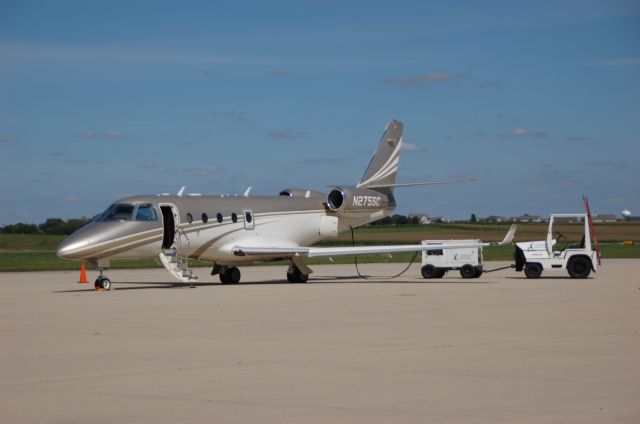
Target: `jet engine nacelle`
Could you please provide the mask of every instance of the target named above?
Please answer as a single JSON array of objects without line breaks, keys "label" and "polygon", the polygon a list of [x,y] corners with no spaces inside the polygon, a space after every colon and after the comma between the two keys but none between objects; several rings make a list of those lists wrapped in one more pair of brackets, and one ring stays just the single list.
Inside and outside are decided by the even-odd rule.
[{"label": "jet engine nacelle", "polygon": [[376,210],[385,208],[390,204],[387,196],[379,192],[373,190],[355,187],[339,188],[337,187],[329,192],[327,199],[327,205],[329,209],[336,212],[341,211]]},{"label": "jet engine nacelle", "polygon": [[314,191],[305,189],[283,189],[278,195],[283,196],[301,198],[321,198],[325,196],[325,194],[321,192]]}]

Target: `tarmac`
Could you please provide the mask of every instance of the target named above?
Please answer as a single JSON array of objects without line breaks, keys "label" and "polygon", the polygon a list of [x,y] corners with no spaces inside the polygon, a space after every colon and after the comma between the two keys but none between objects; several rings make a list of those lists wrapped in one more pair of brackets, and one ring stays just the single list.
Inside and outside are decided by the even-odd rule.
[{"label": "tarmac", "polygon": [[[510,269],[466,281],[453,272],[440,280],[422,280],[417,264],[401,278],[356,279],[353,265],[314,266],[315,272],[307,284],[287,284],[284,266],[242,267],[243,279],[239,285],[222,285],[204,269],[196,269],[201,281],[194,289],[174,281],[163,269],[108,271],[114,290],[95,292],[92,284],[76,284],[80,272],[0,273],[0,423],[531,423],[640,423],[640,260],[607,260],[599,271],[586,280],[572,280],[562,273],[546,273],[541,280],[530,280]],[[360,271],[372,275],[392,275],[402,270],[403,264],[364,264]],[[488,263],[488,269],[505,264]]]}]

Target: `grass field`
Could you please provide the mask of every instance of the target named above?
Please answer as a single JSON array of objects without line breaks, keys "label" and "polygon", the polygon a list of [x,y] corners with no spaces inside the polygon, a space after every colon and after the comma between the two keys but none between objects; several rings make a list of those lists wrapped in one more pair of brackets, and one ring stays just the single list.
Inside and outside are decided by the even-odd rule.
[{"label": "grass field", "polygon": [[[481,239],[485,241],[494,241],[501,240],[509,229],[509,224],[441,224],[437,225],[398,226],[394,227],[378,226],[364,227],[356,230],[355,236],[357,245],[417,243],[424,239]],[[78,270],[80,266],[78,261],[61,260],[55,254],[55,250],[65,236],[49,235],[6,234],[0,233],[0,272],[28,271]],[[595,227],[599,238],[602,242],[602,258],[640,258],[640,223],[633,223],[622,223],[600,224]],[[515,241],[540,240],[546,238],[547,224],[519,224]],[[485,247],[484,254],[486,261],[503,260],[513,260],[513,246]],[[145,260],[115,260],[111,262],[111,268],[145,268],[162,267],[158,260],[151,259]],[[414,253],[401,253],[386,259],[383,255],[369,255],[357,257],[360,263],[389,261],[394,262],[409,262]],[[570,240],[577,241],[581,235],[582,228],[581,224],[565,224],[556,228]],[[351,233],[341,233],[337,239],[325,240],[316,245],[323,246],[351,245]],[[353,263],[353,257],[336,257],[333,263]],[[329,263],[328,258],[311,259],[308,264]],[[210,262],[192,261],[193,266],[210,266]],[[631,240],[636,243],[632,246],[625,246],[620,243],[624,240]],[[420,261],[419,254],[415,261]]]}]

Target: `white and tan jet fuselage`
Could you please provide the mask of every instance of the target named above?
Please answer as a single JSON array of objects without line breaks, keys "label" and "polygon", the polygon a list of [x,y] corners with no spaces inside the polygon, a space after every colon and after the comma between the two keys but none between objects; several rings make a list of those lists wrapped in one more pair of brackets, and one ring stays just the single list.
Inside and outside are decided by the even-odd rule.
[{"label": "white and tan jet fuselage", "polygon": [[241,279],[237,266],[249,262],[289,259],[292,263],[286,275],[290,281],[306,281],[311,270],[303,263],[306,257],[350,255],[426,250],[424,245],[343,247],[311,247],[316,241],[337,236],[339,232],[375,221],[391,214],[397,208],[392,189],[399,186],[446,183],[454,181],[399,184],[395,182],[402,142],[403,124],[392,119],[387,126],[380,142],[360,182],[356,186],[334,187],[326,193],[302,189],[283,190],[278,196],[243,196],[146,195],[120,199],[90,223],[64,240],[57,251],[58,256],[69,259],[83,259],[94,263],[101,272],[95,286],[111,284],[101,273],[111,259],[160,257],[166,268],[178,278],[188,282],[192,278],[179,264],[184,263],[178,258],[191,258],[215,262],[212,274],[219,274],[222,283],[236,283]]}]

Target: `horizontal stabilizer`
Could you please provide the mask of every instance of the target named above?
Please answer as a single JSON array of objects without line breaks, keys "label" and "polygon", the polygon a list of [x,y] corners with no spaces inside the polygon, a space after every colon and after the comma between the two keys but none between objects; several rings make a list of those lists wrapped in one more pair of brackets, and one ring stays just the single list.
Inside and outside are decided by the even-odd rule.
[{"label": "horizontal stabilizer", "polygon": [[371,184],[362,186],[369,189],[384,188],[407,187],[416,186],[436,185],[445,184],[468,183],[478,181],[475,179],[470,178],[468,179],[444,180],[429,181],[423,182],[395,183],[393,184]]}]

